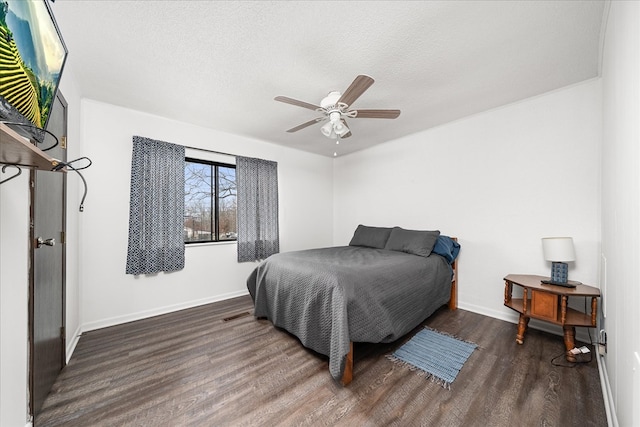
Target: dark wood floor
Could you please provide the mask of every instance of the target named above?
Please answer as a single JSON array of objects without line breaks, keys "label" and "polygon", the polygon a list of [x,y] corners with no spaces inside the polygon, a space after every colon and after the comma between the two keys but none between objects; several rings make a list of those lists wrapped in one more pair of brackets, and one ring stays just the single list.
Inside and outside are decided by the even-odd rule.
[{"label": "dark wood floor", "polygon": [[354,382],[345,389],[331,379],[326,358],[303,348],[295,337],[273,327],[269,321],[253,319],[251,299],[247,296],[87,333],[81,337],[69,364],[62,372],[36,421],[35,426],[302,426],[307,425],[384,426],[606,426],[606,418],[596,361],[570,368],[553,366],[550,360],[564,350],[562,337],[529,329],[523,346],[515,344],[516,325],[462,310],[452,312],[442,308],[423,324],[477,343],[479,347],[471,356],[448,390],[385,358],[412,335],[390,344],[355,344]]}]

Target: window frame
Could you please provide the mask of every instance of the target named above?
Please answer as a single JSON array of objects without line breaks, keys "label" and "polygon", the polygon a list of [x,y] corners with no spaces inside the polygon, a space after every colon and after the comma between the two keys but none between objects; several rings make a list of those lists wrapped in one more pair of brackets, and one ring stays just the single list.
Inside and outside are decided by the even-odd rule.
[{"label": "window frame", "polygon": [[211,204],[213,211],[211,228],[212,230],[212,240],[183,241],[185,245],[210,244],[237,242],[237,224],[236,227],[236,238],[220,239],[219,208],[219,185],[218,168],[223,167],[236,170],[236,165],[234,164],[217,161],[208,160],[200,158],[185,156],[185,168],[187,163],[197,163],[211,166],[212,168],[213,191],[211,195]]}]

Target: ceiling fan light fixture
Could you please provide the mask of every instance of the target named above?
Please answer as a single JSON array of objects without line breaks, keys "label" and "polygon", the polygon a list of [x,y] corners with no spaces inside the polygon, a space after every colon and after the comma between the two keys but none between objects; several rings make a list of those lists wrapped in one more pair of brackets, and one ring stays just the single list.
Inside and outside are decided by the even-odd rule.
[{"label": "ceiling fan light fixture", "polygon": [[335,139],[343,136],[350,132],[350,130],[346,124],[341,118],[341,112],[334,111],[329,114],[330,121],[324,124],[321,128],[321,133],[325,136],[331,139]]},{"label": "ceiling fan light fixture", "polygon": [[333,127],[335,134],[341,137],[348,133],[349,129],[343,122],[339,121],[340,122],[335,123]]},{"label": "ceiling fan light fixture", "polygon": [[334,130],[333,124],[332,122],[328,122],[321,127],[321,131],[323,135],[329,138],[336,138],[336,134]]}]

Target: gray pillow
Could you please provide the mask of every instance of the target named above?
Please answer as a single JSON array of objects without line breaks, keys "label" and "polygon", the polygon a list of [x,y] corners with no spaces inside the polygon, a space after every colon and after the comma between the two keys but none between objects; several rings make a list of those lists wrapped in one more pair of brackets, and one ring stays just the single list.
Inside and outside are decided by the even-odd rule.
[{"label": "gray pillow", "polygon": [[382,249],[383,250],[393,228],[374,227],[359,225],[356,230],[349,244],[351,246],[361,246]]},{"label": "gray pillow", "polygon": [[389,250],[398,251],[425,257],[429,256],[440,234],[439,230],[431,231],[405,230],[399,227],[394,227],[391,232],[384,249]]}]

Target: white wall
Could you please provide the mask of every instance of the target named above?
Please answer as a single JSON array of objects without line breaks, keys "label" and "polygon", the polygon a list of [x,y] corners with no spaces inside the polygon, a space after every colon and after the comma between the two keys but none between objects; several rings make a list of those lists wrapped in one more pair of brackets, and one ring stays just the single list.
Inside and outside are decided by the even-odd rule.
[{"label": "white wall", "polygon": [[570,278],[597,286],[599,257],[599,161],[601,134],[601,88],[599,79],[584,83],[483,113],[357,153],[336,159],[334,177],[334,244],[347,244],[358,224],[381,226],[399,226],[411,229],[438,229],[444,234],[457,236],[462,247],[459,261],[459,307],[514,322],[516,314],[503,305],[503,277],[510,273],[549,274],[550,264],[543,260],[540,238],[547,236],[573,236],[578,260],[570,266]]},{"label": "white wall", "polygon": [[[65,289],[66,295],[65,310],[66,352],[68,362],[77,343],[81,329],[80,316],[80,284],[79,280],[81,249],[80,244],[81,227],[83,214],[78,211],[84,188],[80,177],[75,172],[69,172],[67,176],[66,232],[66,276]],[[81,121],[80,101],[81,95],[75,81],[74,73],[71,65],[67,63],[60,86],[60,90],[67,103],[67,157],[68,161],[84,156],[80,125]],[[81,167],[83,163],[78,163],[74,166]]]},{"label": "white wall", "polygon": [[247,293],[245,280],[257,263],[236,263],[236,243],[186,247],[186,268],[178,272],[145,276],[125,275],[127,247],[132,136],[139,135],[182,145],[278,161],[281,251],[286,251],[332,245],[332,159],[259,141],[191,125],[87,99],[81,105],[84,153],[93,160],[93,165],[85,173],[90,188],[81,223],[81,317],[84,330],[92,329]]},{"label": "white wall", "polygon": [[[27,397],[28,347],[28,295],[29,283],[28,278],[29,242],[29,170],[25,169],[19,177],[0,186],[0,426],[23,426],[27,423],[28,405]],[[7,168],[6,174],[0,173],[0,181],[15,173],[15,168]]]},{"label": "white wall", "polygon": [[615,2],[611,3],[606,30],[602,72],[603,88],[602,221],[603,286],[606,315],[603,325],[608,335],[608,353],[604,358],[613,406],[616,410],[618,423],[622,426],[640,426],[640,318],[638,314],[638,305],[640,301],[640,149],[640,2]]}]

